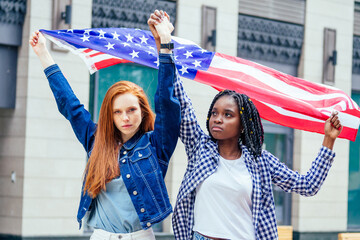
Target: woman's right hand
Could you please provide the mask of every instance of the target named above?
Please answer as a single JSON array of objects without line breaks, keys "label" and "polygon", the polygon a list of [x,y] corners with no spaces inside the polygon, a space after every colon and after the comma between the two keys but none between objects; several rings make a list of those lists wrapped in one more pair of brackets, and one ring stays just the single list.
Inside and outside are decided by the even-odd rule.
[{"label": "woman's right hand", "polygon": [[43,53],[47,51],[46,44],[46,40],[44,36],[38,31],[34,31],[36,32],[33,32],[31,36],[30,35],[29,43],[32,47],[36,55],[39,56]]},{"label": "woman's right hand", "polygon": [[154,37],[158,50],[159,52],[160,48],[160,43],[167,43],[171,42],[171,32],[175,29],[170,21],[170,19],[169,15],[165,12],[161,10],[156,10],[151,14],[149,20],[148,18],[148,23],[150,30],[152,33]]}]

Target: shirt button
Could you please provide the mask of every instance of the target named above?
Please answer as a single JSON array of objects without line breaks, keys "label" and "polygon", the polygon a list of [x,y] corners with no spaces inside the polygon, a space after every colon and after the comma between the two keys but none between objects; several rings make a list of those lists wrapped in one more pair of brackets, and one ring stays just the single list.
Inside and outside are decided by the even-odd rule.
[{"label": "shirt button", "polygon": [[130,174],[127,174],[126,177],[127,178],[129,179],[130,178]]},{"label": "shirt button", "polygon": [[151,225],[151,223],[149,222],[146,224],[149,228]]},{"label": "shirt button", "polygon": [[127,151],[124,151],[123,153],[124,155],[127,154]]},{"label": "shirt button", "polygon": [[133,191],[133,195],[137,195],[137,191]]},{"label": "shirt button", "polygon": [[124,159],[123,158],[122,163],[125,163],[127,161]]},{"label": "shirt button", "polygon": [[144,208],[141,208],[141,211],[142,213],[146,211],[145,210]]}]

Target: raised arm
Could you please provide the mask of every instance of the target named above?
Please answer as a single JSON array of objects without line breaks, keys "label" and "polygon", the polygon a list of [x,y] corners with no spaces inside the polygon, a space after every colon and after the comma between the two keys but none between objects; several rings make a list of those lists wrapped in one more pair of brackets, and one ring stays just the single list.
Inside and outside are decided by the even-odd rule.
[{"label": "raised arm", "polygon": [[[190,99],[187,95],[183,87],[183,83],[178,74],[175,66],[173,58],[168,57],[167,56],[168,60],[166,64],[160,63],[159,70],[159,74],[162,68],[168,68],[163,72],[171,72],[174,78],[174,96],[179,100],[181,109],[180,137],[185,146],[186,151],[189,157],[190,156],[195,147],[200,141],[200,137],[204,134],[199,125]],[[166,34],[168,16],[165,12],[159,11],[155,11],[151,16],[148,22],[150,29],[154,36],[158,49],[161,53],[169,50],[166,49],[160,49],[160,42],[165,43],[169,42],[170,34]],[[161,63],[161,55],[160,57],[160,61]]]},{"label": "raised arm", "polygon": [[316,158],[312,163],[310,170],[304,175],[302,175],[290,169],[284,164],[279,161],[279,160],[269,153],[265,153],[267,161],[270,167],[272,182],[287,192],[295,192],[305,196],[313,196],[318,192],[326,177],[334,159],[335,154],[332,150],[336,139],[339,135],[342,129],[342,126],[338,118],[337,113],[335,113],[326,121],[324,127],[325,133],[322,146]]},{"label": "raised arm", "polygon": [[[169,161],[175,149],[179,135],[180,119],[180,105],[178,100],[174,95],[174,83],[176,79],[176,73],[172,62],[171,49],[163,49],[160,51],[159,60],[158,85],[154,100],[155,100],[155,112],[156,114],[154,131],[151,135],[151,140],[154,144],[162,170],[164,177],[167,170]],[[160,48],[160,43],[167,43],[171,42],[171,33],[173,30],[173,26],[169,21],[168,17],[162,17],[164,13],[157,10],[150,17],[148,21],[149,26]],[[156,29],[154,25],[158,25]],[[156,12],[160,17],[157,17]]]},{"label": "raised arm", "polygon": [[29,42],[37,56],[38,56],[43,67],[51,89],[55,98],[59,111],[65,118],[69,120],[75,134],[88,153],[91,149],[94,138],[94,134],[96,127],[94,123],[92,122],[90,113],[83,106],[73,92],[69,84],[50,54],[46,46],[46,39],[38,30],[31,35]]}]

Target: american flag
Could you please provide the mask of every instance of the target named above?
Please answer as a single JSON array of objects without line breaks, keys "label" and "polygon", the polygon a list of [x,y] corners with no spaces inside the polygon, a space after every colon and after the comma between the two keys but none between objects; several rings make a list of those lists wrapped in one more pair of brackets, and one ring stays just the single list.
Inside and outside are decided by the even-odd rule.
[{"label": "american flag", "polygon": [[[360,121],[360,108],[348,95],[341,90],[333,87],[308,81],[288,75],[262,65],[243,59],[219,53],[207,51],[190,41],[176,37],[172,37],[175,46],[174,53],[175,64],[180,76],[209,85],[219,90],[230,89],[246,94],[253,100],[262,118],[281,125],[297,129],[320,133],[324,133],[324,123],[334,110],[338,111],[343,126],[343,130],[339,137],[355,141]],[[80,56],[85,62],[91,73],[106,67],[121,63],[133,62],[153,68],[159,67],[158,55],[155,42],[150,31],[125,28],[94,28],[78,30],[74,29],[62,30],[40,30],[44,35],[58,45]]]}]

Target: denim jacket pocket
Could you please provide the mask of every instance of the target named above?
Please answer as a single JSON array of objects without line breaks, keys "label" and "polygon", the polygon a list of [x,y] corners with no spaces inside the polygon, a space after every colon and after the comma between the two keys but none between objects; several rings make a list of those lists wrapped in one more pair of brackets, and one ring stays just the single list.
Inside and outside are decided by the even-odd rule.
[{"label": "denim jacket pocket", "polygon": [[134,149],[133,153],[129,156],[129,160],[130,160],[132,167],[136,175],[140,177],[144,175],[147,175],[153,173],[157,170],[159,166],[155,160],[155,157],[152,152],[149,146],[148,146],[144,148],[138,148]]}]

